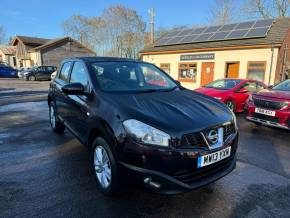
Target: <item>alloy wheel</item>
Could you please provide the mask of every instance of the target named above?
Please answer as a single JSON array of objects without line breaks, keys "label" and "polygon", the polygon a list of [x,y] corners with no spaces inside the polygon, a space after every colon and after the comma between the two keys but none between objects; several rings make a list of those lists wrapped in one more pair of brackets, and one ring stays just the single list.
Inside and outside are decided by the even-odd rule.
[{"label": "alloy wheel", "polygon": [[99,145],[98,147],[97,145],[94,151],[94,167],[96,175],[97,178],[102,188],[107,188],[110,186],[111,182],[111,175],[112,171],[111,170],[111,166],[108,154],[106,150],[101,146]]}]

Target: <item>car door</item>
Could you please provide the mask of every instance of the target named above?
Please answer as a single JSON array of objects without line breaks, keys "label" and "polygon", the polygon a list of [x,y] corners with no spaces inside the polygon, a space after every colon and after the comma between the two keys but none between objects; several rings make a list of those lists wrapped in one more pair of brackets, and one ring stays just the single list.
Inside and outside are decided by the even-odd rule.
[{"label": "car door", "polygon": [[70,102],[68,96],[62,92],[62,87],[67,84],[69,83],[69,77],[72,65],[72,62],[64,62],[59,73],[52,84],[53,87],[54,99],[56,105],[56,109],[58,116],[63,122],[67,122],[68,118],[69,117],[71,112],[70,109]]},{"label": "car door", "polygon": [[[234,94],[234,98],[236,103],[236,109],[239,110],[243,110],[246,102],[250,95],[257,90],[257,87],[256,82],[246,82],[243,84],[238,88],[236,90]],[[245,90],[245,92],[242,91]]]},{"label": "car door", "polygon": [[83,95],[69,95],[68,97],[70,104],[70,116],[68,119],[68,123],[69,125],[72,129],[74,133],[78,136],[80,140],[85,141],[87,137],[88,133],[88,129],[85,127],[89,125],[84,125],[84,124],[89,122],[89,118],[90,114],[89,105],[91,101],[91,94],[90,96],[91,89],[87,69],[84,63],[80,62],[81,61],[76,61],[73,65],[71,72],[70,79],[69,83],[80,83],[84,86],[85,90],[85,94]]}]

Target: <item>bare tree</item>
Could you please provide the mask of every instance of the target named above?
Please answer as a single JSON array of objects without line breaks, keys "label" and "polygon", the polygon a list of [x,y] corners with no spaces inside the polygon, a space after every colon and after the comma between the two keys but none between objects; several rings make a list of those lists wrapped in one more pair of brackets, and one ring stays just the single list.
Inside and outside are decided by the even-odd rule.
[{"label": "bare tree", "polygon": [[4,44],[6,41],[6,34],[5,30],[3,26],[0,26],[0,44]]},{"label": "bare tree", "polygon": [[87,17],[79,15],[74,15],[63,23],[64,32],[69,35],[96,50],[98,55],[121,56],[119,57],[138,58],[138,52],[144,45],[146,33],[145,32],[146,25],[145,23],[135,10],[130,9],[120,5],[112,6],[104,10],[100,17]]},{"label": "bare tree", "polygon": [[289,15],[290,0],[248,0],[245,6],[245,10],[248,15],[249,16],[253,18],[260,18],[260,17],[265,19],[270,18],[274,18],[285,17]]},{"label": "bare tree", "polygon": [[220,25],[232,22],[236,19],[237,16],[236,11],[236,7],[234,7],[238,4],[237,0],[215,0],[212,5],[209,6],[209,23],[212,24]]}]

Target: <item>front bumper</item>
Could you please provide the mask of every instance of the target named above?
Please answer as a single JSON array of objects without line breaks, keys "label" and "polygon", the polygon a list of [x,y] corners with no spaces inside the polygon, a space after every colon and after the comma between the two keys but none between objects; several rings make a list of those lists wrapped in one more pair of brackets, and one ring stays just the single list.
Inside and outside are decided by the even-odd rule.
[{"label": "front bumper", "polygon": [[[219,179],[230,173],[236,167],[236,152],[238,141],[238,134],[237,132],[232,141],[220,148],[212,151],[199,151],[195,149],[187,150],[180,149],[177,151],[160,151],[160,149],[155,150],[151,155],[144,150],[138,150],[145,152],[141,156],[144,161],[119,161],[119,163],[129,176],[130,180],[135,179],[132,181],[142,184],[146,187],[155,192],[165,194],[176,194],[185,192],[202,187]],[[213,152],[231,146],[232,153],[229,157],[218,162],[205,167],[197,168],[197,162],[198,156]],[[145,181],[152,181],[148,182]]]},{"label": "front bumper", "polygon": [[276,110],[275,113],[275,117],[268,116],[264,115],[256,114],[255,111],[256,107],[252,105],[249,105],[248,110],[248,114],[246,118],[247,120],[265,125],[267,126],[280,128],[283,129],[290,130],[290,112],[288,109],[280,110]]}]

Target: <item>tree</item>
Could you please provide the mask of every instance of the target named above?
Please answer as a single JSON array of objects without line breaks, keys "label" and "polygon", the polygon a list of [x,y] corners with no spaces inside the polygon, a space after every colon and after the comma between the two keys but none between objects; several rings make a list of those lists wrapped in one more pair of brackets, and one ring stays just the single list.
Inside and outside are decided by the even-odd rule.
[{"label": "tree", "polygon": [[144,46],[146,25],[145,23],[135,10],[130,9],[120,5],[112,6],[104,10],[101,16],[87,17],[80,15],[75,15],[63,22],[63,26],[64,32],[88,46],[96,50],[98,55],[106,55],[133,58],[138,58],[138,51]]},{"label": "tree", "polygon": [[277,18],[289,16],[289,14],[290,0],[248,0],[246,4],[246,11],[251,17],[268,19],[266,18]]},{"label": "tree", "polygon": [[4,44],[6,41],[6,34],[5,30],[3,26],[0,26],[0,44]]},{"label": "tree", "polygon": [[237,14],[234,12],[236,12],[236,8],[235,6],[239,3],[235,0],[215,0],[209,7],[209,22],[210,24],[221,25],[229,23],[234,21],[235,19],[236,21]]}]

